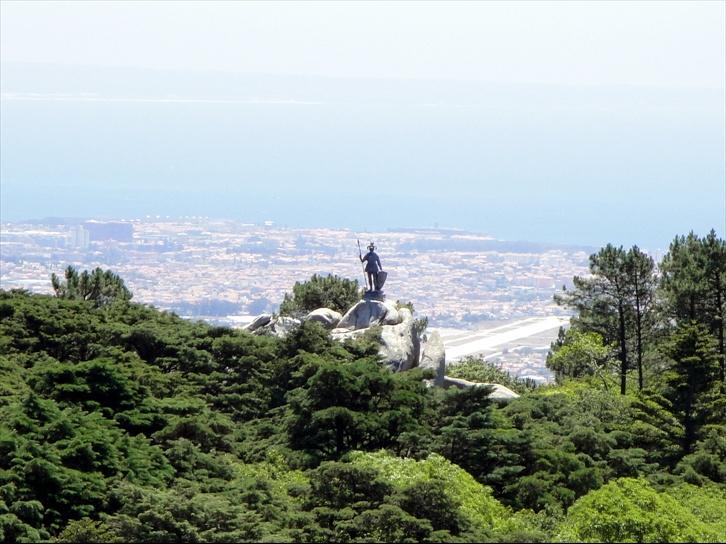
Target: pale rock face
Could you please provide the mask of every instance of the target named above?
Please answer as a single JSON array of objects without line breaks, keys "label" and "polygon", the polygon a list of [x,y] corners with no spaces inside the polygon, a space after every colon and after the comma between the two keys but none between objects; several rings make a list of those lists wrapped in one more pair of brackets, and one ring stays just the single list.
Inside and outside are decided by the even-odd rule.
[{"label": "pale rock face", "polygon": [[387,309],[383,322],[384,325],[396,325],[400,324],[404,320],[397,308],[395,303],[391,301],[388,301],[383,303]]},{"label": "pale rock face", "polygon": [[429,335],[427,342],[424,345],[421,360],[418,367],[426,369],[433,369],[435,372],[434,385],[439,386],[444,386],[445,370],[445,350],[443,342],[437,330]]},{"label": "pale rock face", "polygon": [[266,325],[259,327],[253,331],[256,334],[270,334],[279,338],[284,338],[295,328],[301,324],[300,320],[291,317],[281,316],[273,320],[270,320]]},{"label": "pale rock face", "polygon": [[384,303],[376,300],[361,300],[352,307],[340,320],[336,327],[351,330],[356,330],[371,327],[369,326],[380,324],[385,318],[388,309]]},{"label": "pale rock face", "polygon": [[271,314],[263,314],[258,316],[250,323],[246,325],[243,329],[249,332],[253,332],[269,324],[272,318]]},{"label": "pale rock face", "polygon": [[472,382],[467,380],[445,376],[444,378],[443,385],[445,388],[452,387],[456,387],[460,389],[465,389],[471,387],[492,386],[493,390],[489,397],[495,400],[507,402],[506,401],[519,397],[520,395],[508,388],[502,385],[493,383],[488,383]]},{"label": "pale rock face", "polygon": [[510,400],[514,398],[518,398],[520,395],[508,388],[502,385],[493,383],[491,384],[487,384],[493,386],[494,389],[490,395],[492,399],[505,401]]},{"label": "pale rock face", "polygon": [[331,329],[336,328],[342,317],[340,313],[328,308],[319,308],[309,313],[303,320],[307,320],[320,323],[325,327]]},{"label": "pale rock face", "polygon": [[382,343],[379,354],[383,357],[385,363],[393,370],[398,372],[408,370],[414,367],[418,362],[417,358],[420,348],[420,341],[413,328],[414,321],[411,313],[406,307],[398,311],[402,321],[396,325],[383,326],[381,330],[381,341]]}]

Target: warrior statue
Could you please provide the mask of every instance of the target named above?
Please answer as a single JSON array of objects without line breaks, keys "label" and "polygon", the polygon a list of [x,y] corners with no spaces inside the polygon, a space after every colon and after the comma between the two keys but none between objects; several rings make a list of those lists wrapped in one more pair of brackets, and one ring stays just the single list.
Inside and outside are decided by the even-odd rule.
[{"label": "warrior statue", "polygon": [[382,269],[380,259],[375,252],[375,246],[372,241],[368,246],[368,252],[364,257],[360,252],[360,242],[359,245],[359,256],[361,263],[365,263],[365,271],[367,278],[368,291],[371,292],[380,290],[384,284],[387,274]]}]

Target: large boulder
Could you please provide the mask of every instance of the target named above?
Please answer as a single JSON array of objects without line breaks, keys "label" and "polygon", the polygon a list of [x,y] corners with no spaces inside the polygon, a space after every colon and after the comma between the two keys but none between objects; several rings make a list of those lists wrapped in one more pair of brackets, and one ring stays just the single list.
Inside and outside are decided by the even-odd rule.
[{"label": "large boulder", "polygon": [[253,321],[246,325],[243,329],[249,332],[253,332],[269,324],[272,318],[272,314],[263,314],[256,317]]},{"label": "large boulder", "polygon": [[292,330],[298,327],[301,323],[301,321],[291,317],[283,316],[276,319],[272,326],[272,333],[276,336],[283,338],[289,334]]},{"label": "large boulder", "polygon": [[508,388],[500,384],[492,383],[473,382],[463,379],[457,378],[453,378],[449,376],[444,376],[443,385],[445,388],[456,387],[460,389],[464,389],[474,387],[491,386],[493,389],[489,397],[495,400],[505,402],[515,398],[518,398],[520,395]]},{"label": "large boulder", "polygon": [[388,311],[387,306],[382,302],[374,300],[361,300],[346,312],[337,325],[337,328],[341,328],[351,330],[363,329],[383,322]]},{"label": "large boulder", "polygon": [[319,308],[309,313],[303,320],[307,320],[320,323],[325,327],[331,329],[336,328],[342,317],[340,313],[334,310],[327,308]]},{"label": "large boulder", "polygon": [[275,336],[279,338],[285,338],[290,332],[301,324],[301,320],[286,316],[280,316],[272,320],[264,326],[257,328],[254,332],[254,334]]},{"label": "large boulder", "polygon": [[381,346],[379,352],[387,366],[393,370],[398,372],[408,370],[414,367],[418,362],[418,356],[420,349],[420,340],[414,330],[414,321],[411,312],[406,307],[398,311],[402,321],[396,325],[386,325],[381,327]]},{"label": "large boulder", "polygon": [[384,303],[387,309],[385,316],[383,319],[382,324],[387,325],[396,325],[400,324],[403,320],[402,316],[398,310],[395,303],[391,301],[385,302]]},{"label": "large boulder", "polygon": [[419,366],[425,369],[431,369],[435,371],[434,385],[442,387],[444,385],[445,371],[445,350],[443,342],[437,330],[429,335],[423,348],[423,352]]}]

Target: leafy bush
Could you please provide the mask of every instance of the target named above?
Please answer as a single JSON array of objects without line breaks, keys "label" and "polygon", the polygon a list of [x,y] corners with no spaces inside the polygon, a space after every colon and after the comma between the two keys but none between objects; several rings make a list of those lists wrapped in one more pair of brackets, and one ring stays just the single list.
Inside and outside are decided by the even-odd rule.
[{"label": "leafy bush", "polygon": [[393,456],[383,451],[370,453],[352,452],[349,456],[351,464],[356,467],[372,469],[379,473],[383,481],[389,483],[394,489],[403,490],[425,482],[440,482],[444,491],[466,520],[476,527],[488,529],[494,528],[503,522],[507,515],[507,509],[493,497],[491,489],[479,483],[465,471],[438,454],[432,453],[424,460],[407,459]]},{"label": "leafy bush", "polygon": [[554,372],[558,382],[562,382],[565,378],[579,377],[598,373],[606,363],[611,351],[609,347],[604,345],[602,336],[594,332],[581,332],[574,328],[569,328],[566,333],[561,345],[556,346],[547,358],[547,367]]},{"label": "leafy bush", "polygon": [[483,383],[495,383],[503,385],[521,394],[537,386],[536,382],[529,379],[521,379],[513,377],[507,372],[492,363],[485,360],[481,357],[473,356],[467,356],[463,360],[456,363],[447,365],[446,374],[452,377]]},{"label": "leafy bush", "polygon": [[348,309],[360,299],[359,281],[342,278],[336,275],[321,276],[314,274],[310,279],[304,282],[296,282],[293,288],[292,294],[286,293],[279,309],[280,315],[299,316],[319,308],[328,308],[344,314]]},{"label": "leafy bush", "polygon": [[657,492],[644,480],[625,478],[613,481],[581,498],[570,508],[557,536],[557,542],[717,542],[723,541],[723,529],[720,533],[700,519],[686,506],[680,503],[671,495]]}]

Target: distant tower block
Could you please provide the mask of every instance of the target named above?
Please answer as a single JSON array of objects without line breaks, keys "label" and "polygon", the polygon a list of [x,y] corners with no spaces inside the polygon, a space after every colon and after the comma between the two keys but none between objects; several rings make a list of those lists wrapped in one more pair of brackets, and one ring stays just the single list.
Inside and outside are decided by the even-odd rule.
[{"label": "distant tower block", "polygon": [[90,240],[90,232],[81,225],[77,225],[71,229],[67,236],[67,246],[72,248],[84,250],[88,249]]},{"label": "distant tower block", "polygon": [[124,222],[109,222],[91,220],[84,223],[84,227],[89,231],[90,237],[90,241],[108,241],[110,240],[129,243],[133,241],[133,227],[132,223]]}]

